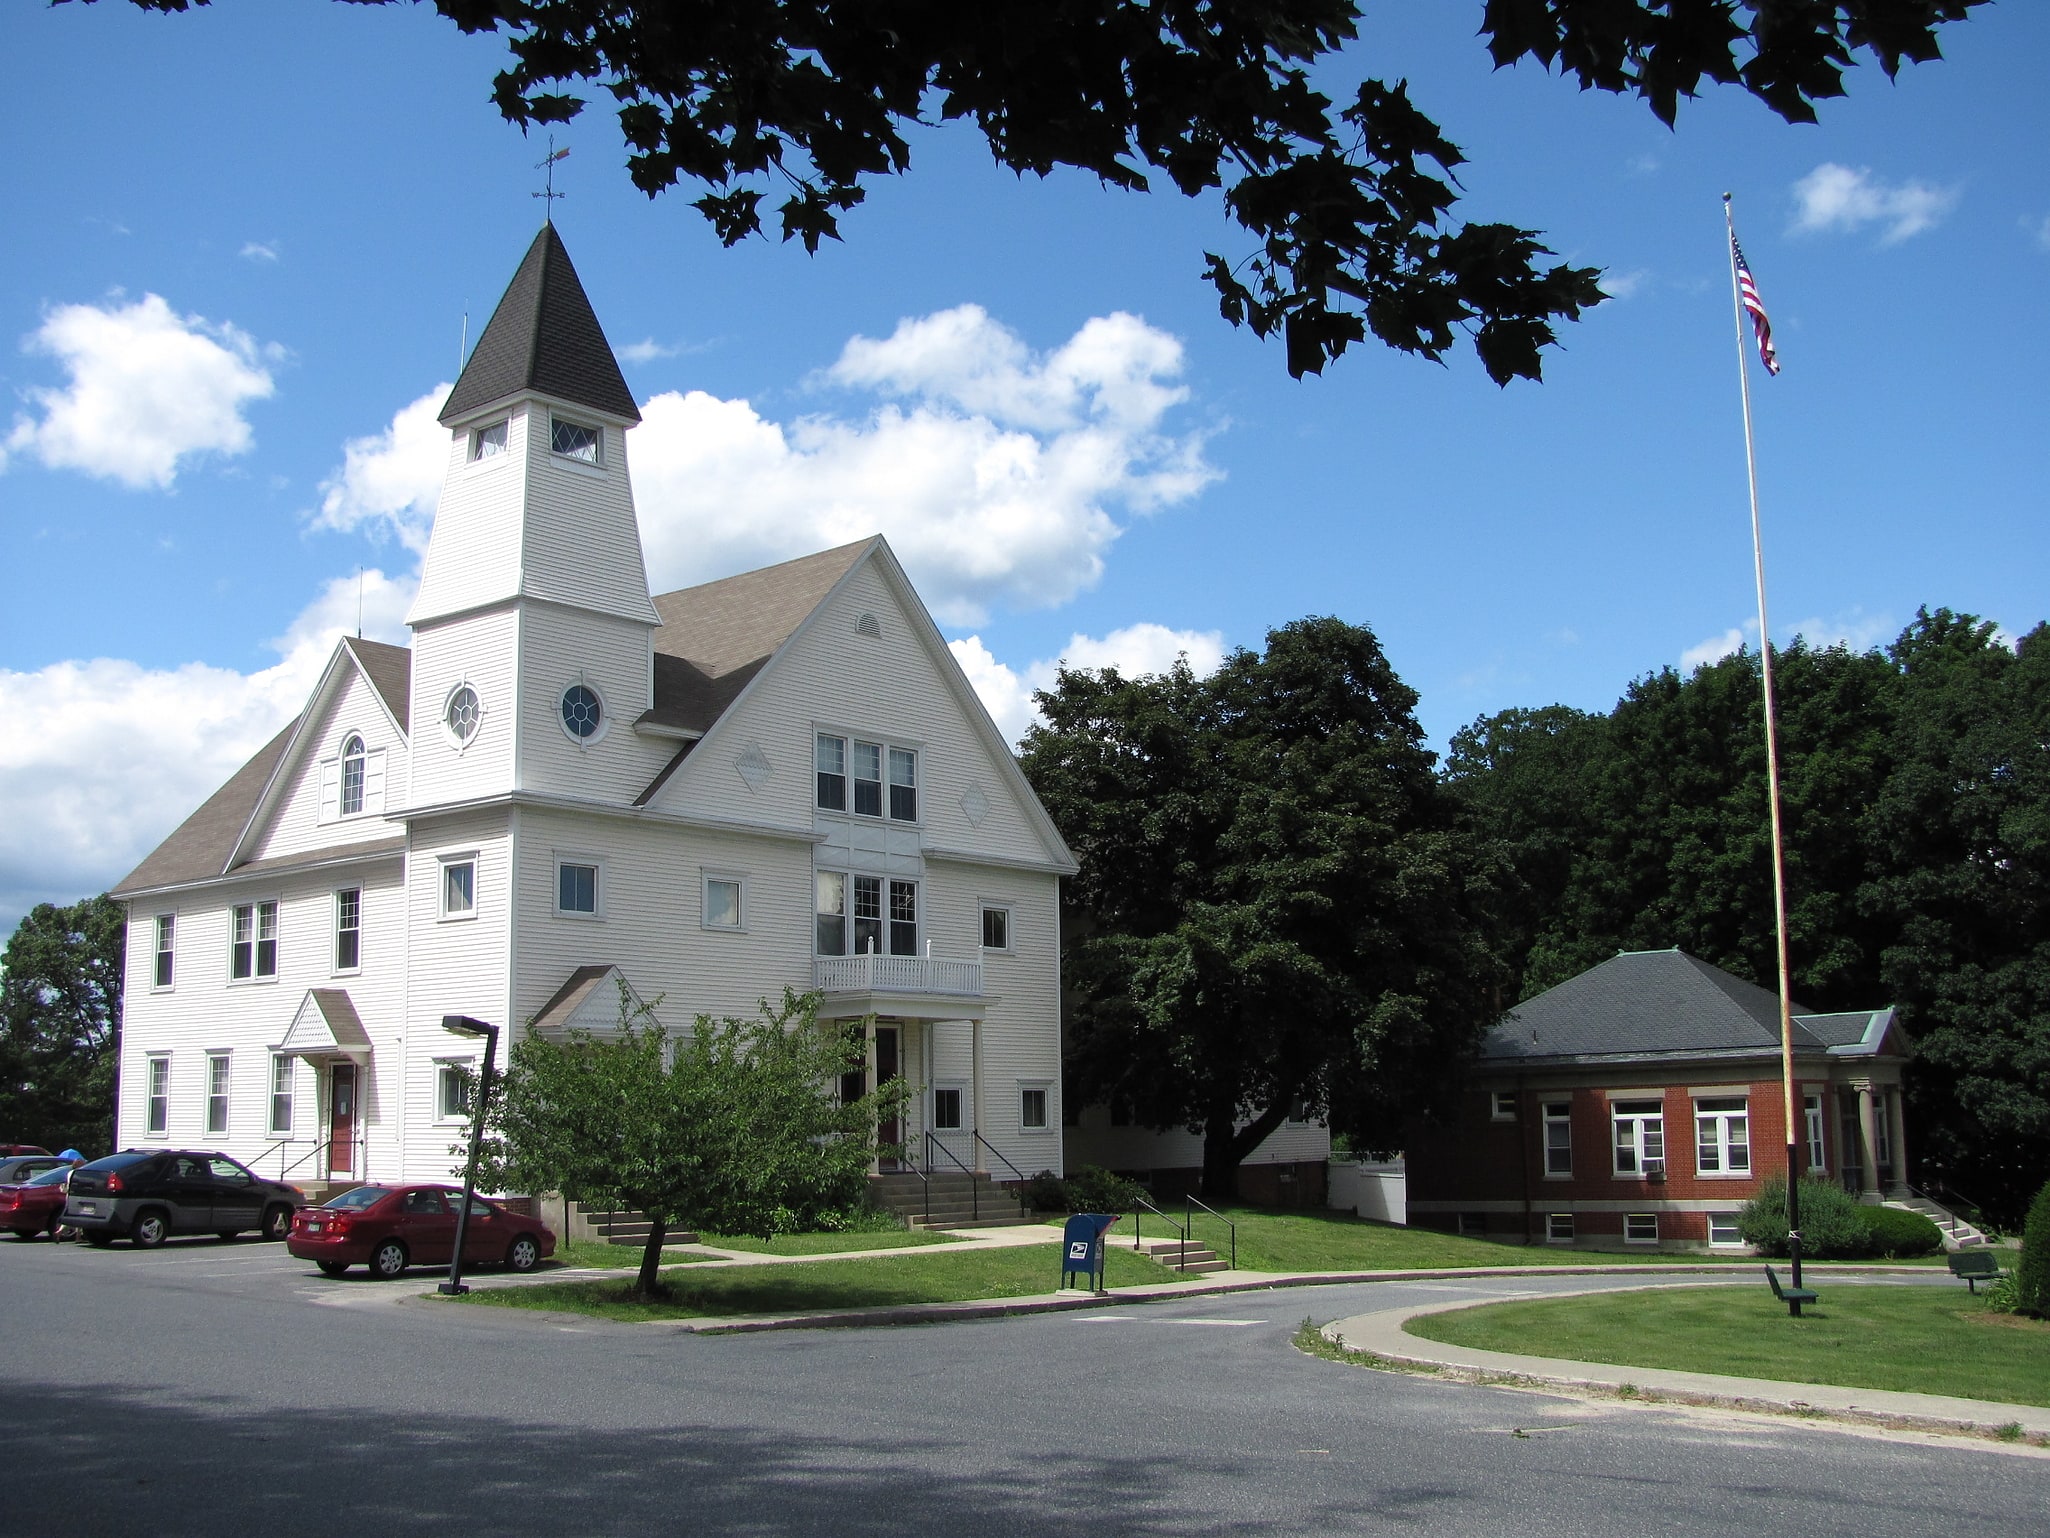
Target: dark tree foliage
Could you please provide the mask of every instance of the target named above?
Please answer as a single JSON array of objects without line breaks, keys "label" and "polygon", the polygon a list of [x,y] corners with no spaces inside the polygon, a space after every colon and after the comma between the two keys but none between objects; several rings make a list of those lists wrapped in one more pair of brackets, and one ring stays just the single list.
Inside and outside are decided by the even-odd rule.
[{"label": "dark tree foliage", "polygon": [[1455,1071],[1499,1006],[1498,969],[1487,939],[1499,865],[1462,827],[1413,716],[1416,695],[1397,678],[1370,630],[1319,617],[1271,631],[1265,655],[1242,649],[1201,680],[1183,664],[1163,676],[1128,680],[1115,670],[1062,670],[1023,749],[1026,773],[1082,864],[1063,892],[1070,1094],[1129,1106],[1139,1124],[1201,1133],[1206,1197],[1232,1196],[1240,1162],[1301,1103],[1369,1146],[1390,1146],[1394,1128]]},{"label": "dark tree foliage", "polygon": [[[1358,0],[436,0],[436,9],[467,33],[503,32],[513,61],[494,81],[496,107],[520,126],[570,121],[594,94],[616,102],[633,182],[651,196],[680,182],[703,189],[695,203],[728,245],[761,232],[767,197],[784,236],[814,249],[864,197],[867,180],[908,170],[914,124],[971,120],[999,164],[1021,175],[1075,167],[1118,189],[1148,191],[1158,176],[1188,197],[1216,191],[1252,245],[1236,257],[1205,255],[1225,318],[1283,338],[1291,374],[1314,373],[1368,333],[1401,350],[1441,359],[1464,331],[1494,381],[1537,376],[1558,320],[1600,301],[1596,270],[1547,264],[1535,231],[1454,218],[1460,150],[1409,100],[1405,82],[1366,78],[1338,101],[1311,84],[1312,73],[1357,76],[1331,58],[1357,37]],[[1844,94],[1843,74],[1863,51],[1887,73],[1940,56],[1936,32],[1985,0],[1485,0],[1480,30],[1498,67],[1529,58],[1590,88],[1638,97],[1667,125],[1704,81],[1743,89],[1791,122],[1813,122],[1816,102]],[[180,12],[207,0],[132,0],[145,9]]]},{"label": "dark tree foliage", "polygon": [[0,986],[0,1140],[34,1143],[55,1150],[74,1145],[91,1154],[108,1150],[112,1141],[125,945],[125,915],[121,906],[102,894],[65,907],[42,903],[25,916],[5,948]]},{"label": "dark tree foliage", "polygon": [[[1987,621],[1925,610],[1885,652],[1794,646],[1775,653],[1787,843],[1790,947],[1796,998],[1825,1011],[1896,1003],[1919,1051],[1908,1081],[1917,1165],[2011,1222],[2050,1162],[2050,630],[2039,627],[2010,648]],[[1758,658],[1745,652],[1682,677],[1671,669],[1639,679],[1606,717],[1555,708],[1487,717],[1455,736],[1447,778],[1487,832],[1512,848],[1523,885],[1512,906],[1507,950],[1519,970],[1513,995],[1526,998],[1621,950],[1677,946],[1769,988],[1777,987]]]}]

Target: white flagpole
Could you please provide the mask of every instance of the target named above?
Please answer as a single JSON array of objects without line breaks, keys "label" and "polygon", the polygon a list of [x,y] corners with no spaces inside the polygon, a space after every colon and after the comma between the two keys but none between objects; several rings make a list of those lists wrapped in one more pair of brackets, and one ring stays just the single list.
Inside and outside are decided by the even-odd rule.
[{"label": "white flagpole", "polygon": [[1773,676],[1750,395],[1745,312],[1738,275],[1731,195],[1723,194],[1728,239],[1746,452],[1759,624],[1777,950],[1784,1125],[1786,1133],[1790,1270],[1793,1288],[1801,1288],[1802,1264],[1798,1195],[1801,1172],[1801,1126],[1794,1074],[1783,828]]}]

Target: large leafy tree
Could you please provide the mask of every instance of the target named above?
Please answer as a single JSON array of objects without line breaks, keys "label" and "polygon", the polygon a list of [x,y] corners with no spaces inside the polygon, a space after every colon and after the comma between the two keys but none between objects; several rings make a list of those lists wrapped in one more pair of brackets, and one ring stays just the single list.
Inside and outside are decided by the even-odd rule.
[{"label": "large leafy tree", "polygon": [[0,983],[0,1137],[58,1148],[73,1145],[89,1151],[106,1149],[112,1141],[125,947],[125,916],[121,906],[102,894],[65,907],[40,903],[24,917],[6,946]]},{"label": "large leafy tree", "polygon": [[[651,195],[681,183],[701,190],[695,202],[728,245],[760,232],[767,198],[784,235],[814,249],[863,198],[867,181],[911,167],[910,128],[931,121],[972,121],[999,164],[1023,176],[1071,166],[1132,192],[1164,182],[1187,196],[1218,193],[1250,249],[1204,259],[1226,319],[1284,337],[1290,373],[1316,372],[1368,333],[1399,349],[1440,359],[1465,332],[1494,380],[1537,376],[1554,326],[1600,300],[1596,270],[1549,264],[1536,232],[1454,215],[1460,150],[1409,98],[1405,81],[1364,78],[1334,56],[1357,38],[1359,0],[436,0],[436,8],[465,32],[502,32],[513,57],[493,86],[497,109],[521,126],[571,120],[594,94],[615,101],[635,184]],[[1705,82],[1742,88],[1789,122],[1814,121],[1817,101],[1844,94],[1843,73],[1865,52],[1886,72],[1940,56],[1936,30],[1985,0],[1484,0],[1479,28],[1498,67],[1531,58],[1589,88],[1637,97],[1667,125]],[[182,11],[207,0],[132,0],[147,10]]]},{"label": "large leafy tree", "polygon": [[1414,720],[1415,694],[1397,678],[1370,630],[1321,617],[1271,631],[1264,654],[1241,649],[1206,679],[1181,664],[1163,676],[1129,679],[1114,670],[1063,670],[1039,702],[1046,721],[1025,738],[1024,769],[1082,865],[1063,891],[1070,1094],[1127,1104],[1141,1124],[1201,1133],[1205,1196],[1233,1196],[1240,1162],[1299,1104],[1329,1116],[1334,1129],[1386,1147],[1403,1113],[1454,1069],[1499,1005],[1486,920],[1498,872],[1489,850],[1464,832]]},{"label": "large leafy tree", "polygon": [[860,1062],[843,1033],[816,1024],[814,997],[791,995],[753,1020],[698,1018],[688,1030],[671,1035],[622,990],[620,1026],[602,1037],[575,1031],[562,1040],[529,1033],[511,1047],[505,1084],[490,1108],[485,1148],[489,1182],[501,1189],[561,1190],[584,1202],[640,1211],[652,1221],[634,1289],[642,1296],[658,1296],[661,1247],[672,1229],[685,1227],[763,1236],[807,1227],[860,1201],[879,1115],[900,1085],[844,1104],[839,1093],[841,1073]]}]

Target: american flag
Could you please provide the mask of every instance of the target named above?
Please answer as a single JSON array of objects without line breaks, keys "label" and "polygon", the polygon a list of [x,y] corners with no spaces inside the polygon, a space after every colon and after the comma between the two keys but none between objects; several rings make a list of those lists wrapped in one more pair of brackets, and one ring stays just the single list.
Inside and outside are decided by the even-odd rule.
[{"label": "american flag", "polygon": [[1770,375],[1777,375],[1780,370],[1770,322],[1740,246],[1733,234],[1731,244],[1742,306],[1751,316],[1762,363]]}]

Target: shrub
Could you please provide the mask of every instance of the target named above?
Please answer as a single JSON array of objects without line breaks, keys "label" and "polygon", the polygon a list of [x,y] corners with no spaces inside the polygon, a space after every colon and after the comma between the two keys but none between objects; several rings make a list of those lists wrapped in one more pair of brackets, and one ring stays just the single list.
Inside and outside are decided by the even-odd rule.
[{"label": "shrub", "polygon": [[2017,1311],[2039,1317],[2050,1318],[2050,1182],[2046,1182],[2031,1204],[2024,1223],[2021,1255],[2015,1270]]},{"label": "shrub", "polygon": [[[1870,1253],[1888,1258],[1909,1258],[1936,1253],[1942,1246],[1941,1233],[1935,1224],[1921,1213],[1893,1207],[1860,1205],[1855,1209],[1857,1217],[1868,1229]],[[1807,1224],[1804,1192],[1804,1237]]]},{"label": "shrub", "polygon": [[2019,1312],[2019,1288],[2015,1277],[2011,1273],[1987,1284],[1980,1294],[1983,1308],[1991,1313],[2012,1314]]},{"label": "shrub", "polygon": [[1121,1214],[1130,1212],[1146,1194],[1145,1189],[1136,1182],[1096,1166],[1083,1166],[1067,1180],[1070,1211]]},{"label": "shrub", "polygon": [[1071,1194],[1067,1183],[1048,1169],[1043,1169],[1026,1182],[1020,1194],[1029,1209],[1040,1212],[1064,1212],[1070,1210]]},{"label": "shrub", "polygon": [[[1833,1180],[1804,1177],[1800,1190],[1800,1211],[1804,1258],[1858,1258],[1871,1253],[1872,1231],[1861,1217],[1859,1204]],[[1769,1176],[1756,1196],[1739,1213],[1739,1235],[1761,1255],[1780,1257],[1788,1255],[1785,1176]]]}]

